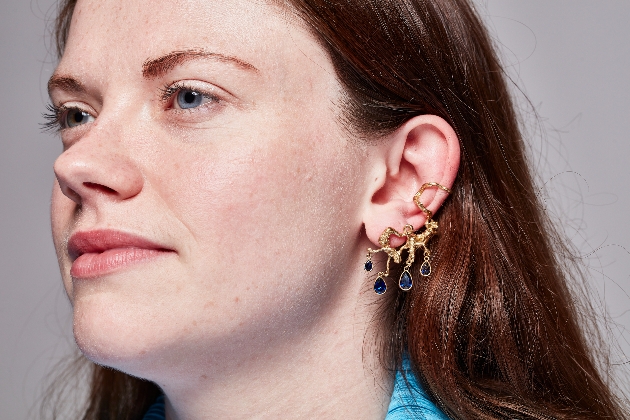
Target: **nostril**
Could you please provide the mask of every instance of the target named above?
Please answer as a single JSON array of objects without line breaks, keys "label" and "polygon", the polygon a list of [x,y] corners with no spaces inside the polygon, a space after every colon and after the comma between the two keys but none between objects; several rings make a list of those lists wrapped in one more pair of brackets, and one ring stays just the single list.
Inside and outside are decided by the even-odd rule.
[{"label": "nostril", "polygon": [[117,191],[101,184],[89,182],[84,182],[83,185],[87,188],[109,195],[118,195]]}]

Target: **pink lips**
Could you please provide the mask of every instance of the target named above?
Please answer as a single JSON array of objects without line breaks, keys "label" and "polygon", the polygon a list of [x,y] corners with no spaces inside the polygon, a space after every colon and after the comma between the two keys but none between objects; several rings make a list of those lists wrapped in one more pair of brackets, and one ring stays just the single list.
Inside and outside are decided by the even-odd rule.
[{"label": "pink lips", "polygon": [[141,237],[114,230],[94,230],[85,232],[79,232],[72,235],[68,243],[69,256],[73,261],[70,273],[73,278],[93,278],[107,274],[130,265],[150,260],[168,254],[175,252]]}]

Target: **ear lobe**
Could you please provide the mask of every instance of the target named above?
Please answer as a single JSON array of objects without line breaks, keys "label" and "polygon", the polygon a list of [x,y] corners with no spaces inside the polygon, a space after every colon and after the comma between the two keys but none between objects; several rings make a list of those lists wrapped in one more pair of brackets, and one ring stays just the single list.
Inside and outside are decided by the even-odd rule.
[{"label": "ear lobe", "polygon": [[[375,165],[383,172],[372,179],[381,179],[379,184],[373,181],[370,201],[365,208],[364,223],[367,235],[371,242],[378,244],[379,235],[389,226],[401,232],[405,224],[410,224],[417,230],[426,222],[426,215],[413,201],[414,196],[424,183],[438,183],[450,189],[456,178],[460,157],[459,141],[453,128],[443,119],[434,115],[421,115],[411,119],[385,138],[382,143],[375,147],[376,157],[385,165]],[[449,194],[435,187],[428,187],[420,198],[422,205],[435,214]],[[392,247],[405,243],[403,239],[392,237]]]}]

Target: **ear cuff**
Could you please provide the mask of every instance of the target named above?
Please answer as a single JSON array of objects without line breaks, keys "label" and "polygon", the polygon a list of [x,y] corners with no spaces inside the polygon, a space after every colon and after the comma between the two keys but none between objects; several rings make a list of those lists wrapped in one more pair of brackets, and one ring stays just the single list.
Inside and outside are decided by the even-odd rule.
[{"label": "ear cuff", "polygon": [[[380,295],[385,293],[387,289],[385,278],[389,277],[390,265],[392,259],[396,264],[400,264],[402,260],[402,252],[407,250],[408,252],[404,268],[400,276],[398,284],[401,290],[408,291],[413,287],[413,280],[410,269],[415,260],[415,254],[417,249],[422,248],[424,256],[420,269],[420,274],[425,277],[431,275],[430,255],[430,251],[427,244],[431,237],[437,233],[438,227],[438,223],[432,219],[433,213],[425,207],[420,200],[422,194],[428,187],[436,187],[450,194],[451,189],[434,182],[423,184],[419,191],[414,195],[413,199],[415,203],[426,215],[425,228],[421,233],[415,231],[412,225],[408,224],[404,226],[402,233],[390,227],[386,228],[379,238],[379,244],[381,248],[375,250],[368,247],[367,258],[364,264],[364,269],[369,272],[373,270],[374,264],[371,256],[382,251],[388,255],[385,272],[379,272],[373,286],[375,293]],[[391,235],[407,238],[405,243],[397,248],[392,247],[390,241]]]}]

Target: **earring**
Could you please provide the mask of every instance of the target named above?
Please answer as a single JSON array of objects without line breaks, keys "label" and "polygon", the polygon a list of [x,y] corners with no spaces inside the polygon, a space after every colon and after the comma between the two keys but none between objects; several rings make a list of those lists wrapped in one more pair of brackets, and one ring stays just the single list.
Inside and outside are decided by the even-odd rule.
[{"label": "earring", "polygon": [[[420,200],[420,198],[425,189],[431,187],[437,187],[448,193],[452,193],[450,189],[434,182],[423,184],[420,189],[413,197],[414,203],[426,214],[425,228],[422,233],[415,232],[413,226],[409,224],[405,225],[402,234],[390,227],[384,230],[379,239],[379,244],[381,248],[374,250],[368,247],[367,258],[363,268],[369,272],[373,269],[372,255],[382,251],[388,255],[385,272],[379,272],[373,287],[375,292],[380,295],[385,293],[387,289],[385,278],[389,276],[390,264],[391,260],[398,264],[402,261],[402,252],[407,250],[408,252],[404,268],[399,279],[399,286],[402,291],[409,291],[413,285],[413,279],[409,269],[415,260],[415,253],[417,249],[422,248],[424,256],[423,262],[420,268],[420,274],[425,277],[430,275],[431,271],[430,258],[430,252],[427,244],[430,238],[437,233],[438,227],[438,223],[432,219],[432,212],[425,207]],[[406,238],[405,243],[397,249],[391,246],[390,238],[393,235]]]}]

